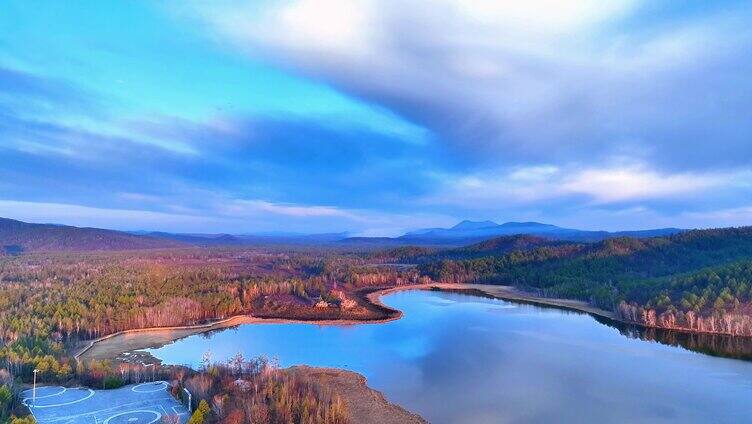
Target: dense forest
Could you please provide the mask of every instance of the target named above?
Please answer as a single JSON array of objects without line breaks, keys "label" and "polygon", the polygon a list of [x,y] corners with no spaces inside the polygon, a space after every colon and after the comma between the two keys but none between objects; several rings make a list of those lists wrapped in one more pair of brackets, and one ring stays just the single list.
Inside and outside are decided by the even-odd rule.
[{"label": "dense forest", "polygon": [[49,254],[30,254],[0,259],[0,360],[14,376],[28,380],[34,367],[42,369],[41,377],[49,381],[66,381],[75,365],[69,358],[82,341],[128,329],[194,324],[241,314],[253,314],[257,316],[308,319],[376,319],[392,312],[364,301],[359,289],[415,283],[421,279],[417,271],[375,268],[365,265],[361,258],[338,254],[302,252],[277,252],[237,249],[190,249],[161,251]]},{"label": "dense forest", "polygon": [[376,262],[412,264],[423,264],[445,260],[459,260],[501,255],[513,251],[526,251],[545,246],[560,246],[571,243],[530,235],[513,235],[494,238],[466,246],[455,248],[443,248],[412,246],[403,246],[374,252],[370,257]]},{"label": "dense forest", "polygon": [[[279,249],[214,248],[148,251],[71,253],[30,253],[0,258],[0,417],[8,418],[18,407],[18,381],[31,381],[32,370],[39,369],[39,382],[87,385],[93,387],[113,387],[143,379],[143,371],[136,366],[97,361],[76,361],[72,356],[85,341],[126,329],[195,324],[239,314],[305,319],[341,319],[364,320],[381,318],[395,312],[365,301],[364,295],[370,288],[415,283],[425,279],[415,270],[370,266],[362,256],[307,249],[289,252]],[[212,406],[212,421],[240,422],[241,417],[265,418],[261,422],[342,422],[341,405],[328,398],[324,390],[300,377],[277,372],[252,376],[255,389],[240,396],[227,380],[230,374],[223,367],[214,367],[211,373],[192,376],[180,384],[208,384],[207,399]],[[236,400],[226,400],[221,415],[214,407],[216,396],[229,391]],[[8,402],[3,401],[6,388],[10,393]],[[246,400],[253,409],[241,409]]]},{"label": "dense forest", "polygon": [[652,326],[722,333],[752,335],[752,316],[749,312],[752,299],[752,227],[689,231],[670,236],[645,239],[617,238],[591,244],[569,244],[553,245],[472,259],[434,261],[420,265],[421,272],[437,281],[462,283],[471,282],[514,285],[547,297],[560,297],[586,300],[602,308],[614,311],[625,320]]}]

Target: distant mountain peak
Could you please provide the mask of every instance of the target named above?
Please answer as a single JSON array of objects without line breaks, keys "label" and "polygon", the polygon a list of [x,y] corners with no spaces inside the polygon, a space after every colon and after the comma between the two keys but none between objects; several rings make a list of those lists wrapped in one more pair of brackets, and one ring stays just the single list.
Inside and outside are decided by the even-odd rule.
[{"label": "distant mountain peak", "polygon": [[492,221],[475,221],[465,220],[450,228],[429,228],[412,231],[396,238],[406,243],[429,245],[458,245],[475,243],[501,236],[528,235],[543,237],[550,240],[563,240],[583,242],[600,240],[622,236],[641,238],[667,235],[676,233],[682,230],[671,228],[615,232],[582,230],[560,227],[555,225],[531,221],[525,222],[507,222],[500,225]]},{"label": "distant mountain peak", "polygon": [[473,230],[485,228],[496,227],[499,225],[494,222],[489,220],[483,221],[476,221],[464,220],[451,228],[451,229],[456,230]]}]

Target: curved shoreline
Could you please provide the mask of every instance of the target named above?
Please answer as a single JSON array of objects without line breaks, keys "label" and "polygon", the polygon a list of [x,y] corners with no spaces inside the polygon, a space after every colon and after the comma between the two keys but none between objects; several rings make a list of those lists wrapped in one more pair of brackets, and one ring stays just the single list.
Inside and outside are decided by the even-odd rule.
[{"label": "curved shoreline", "polygon": [[[460,293],[583,313],[615,323],[632,324],[618,319],[614,313],[594,307],[582,301],[563,299],[540,298],[510,286],[500,286],[469,284],[449,284],[435,283],[364,289],[356,293],[361,300],[378,307],[386,316],[380,319],[339,319],[311,320],[257,317],[248,315],[238,315],[203,324],[186,326],[146,328],[122,331],[90,341],[74,357],[78,360],[88,354],[95,359],[113,359],[126,352],[131,352],[151,347],[158,347],[189,336],[246,324],[284,324],[303,323],[319,325],[340,325],[377,324],[398,320],[404,316],[404,312],[385,305],[382,301],[383,296],[400,291],[419,290],[433,290]],[[352,371],[329,368],[303,366],[288,367],[288,372],[304,372],[311,376],[315,376],[338,391],[345,401],[352,418],[365,424],[389,424],[408,423],[421,424],[426,422],[421,416],[391,402],[380,392],[369,387],[365,377]],[[129,357],[138,361],[158,360],[146,352],[140,352],[143,356],[136,355]],[[692,334],[705,334],[698,332],[686,332]]]},{"label": "curved shoreline", "polygon": [[[381,301],[380,296],[393,292],[405,290],[425,290],[436,285],[426,284],[412,285],[399,286],[377,289],[367,293],[363,296],[367,301],[388,311],[390,316],[384,318],[359,320],[355,319],[329,319],[313,320],[282,318],[271,318],[259,317],[245,314],[228,317],[201,324],[164,327],[152,327],[124,330],[88,341],[73,354],[75,361],[79,360],[96,347],[104,345],[116,338],[124,338],[141,333],[146,336],[150,334],[169,333],[174,333],[165,339],[165,343],[195,334],[232,327],[244,324],[292,324],[339,325],[377,324],[398,320],[403,316],[403,312],[384,305]],[[142,349],[148,346],[131,348],[125,351]],[[151,346],[156,343],[144,343]]]},{"label": "curved shoreline", "polygon": [[96,348],[104,349],[105,354],[91,355],[95,358],[101,357],[118,356],[108,354],[108,342],[115,344],[113,339],[128,339],[132,336],[140,334],[144,341],[128,340],[127,349],[109,349],[120,353],[163,345],[178,339],[201,333],[247,324],[290,324],[341,325],[381,324],[402,318],[403,312],[387,306],[381,301],[381,297],[398,291],[415,290],[434,290],[464,292],[473,292],[502,300],[517,302],[584,313],[616,323],[683,333],[728,336],[724,333],[704,332],[681,328],[667,328],[626,321],[619,318],[612,312],[595,307],[583,301],[567,299],[544,298],[520,291],[511,286],[475,284],[430,283],[399,286],[362,290],[361,295],[366,301],[387,311],[388,317],[373,319],[326,319],[314,320],[283,318],[268,318],[249,315],[237,315],[201,324],[181,326],[141,328],[121,331],[89,341],[73,355],[77,361]]}]

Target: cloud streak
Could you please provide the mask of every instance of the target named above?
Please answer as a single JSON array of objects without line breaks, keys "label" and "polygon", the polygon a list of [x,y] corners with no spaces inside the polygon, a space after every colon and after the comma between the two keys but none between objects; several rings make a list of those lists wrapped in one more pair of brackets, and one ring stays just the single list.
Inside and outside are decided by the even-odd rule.
[{"label": "cloud streak", "polygon": [[422,200],[427,203],[487,205],[494,208],[501,202],[508,204],[533,204],[544,201],[581,197],[591,205],[621,204],[631,202],[653,200],[687,200],[705,196],[712,190],[735,188],[752,194],[752,186],[748,183],[752,178],[752,172],[746,169],[722,172],[704,173],[661,173],[643,164],[616,164],[609,167],[593,168],[562,168],[555,166],[537,166],[516,168],[502,172],[483,174],[442,176],[443,188]]},{"label": "cloud streak", "polygon": [[[606,158],[629,148],[662,169],[749,164],[748,138],[752,133],[752,124],[742,114],[752,106],[752,84],[746,76],[752,69],[752,32],[741,17],[752,15],[749,7],[739,6],[732,12],[710,11],[701,17],[676,16],[668,23],[636,28],[629,21],[641,19],[648,4],[638,1],[595,2],[591,1],[470,2],[446,0],[427,5],[420,1],[392,2],[361,0],[315,2],[303,0],[266,4],[262,12],[245,2],[194,4],[195,16],[220,38],[229,41],[253,56],[262,55],[295,71],[325,81],[349,93],[386,107],[432,130],[457,153],[474,162],[511,163],[515,161],[549,162],[557,158],[580,160]],[[717,140],[724,140],[720,151]]]}]

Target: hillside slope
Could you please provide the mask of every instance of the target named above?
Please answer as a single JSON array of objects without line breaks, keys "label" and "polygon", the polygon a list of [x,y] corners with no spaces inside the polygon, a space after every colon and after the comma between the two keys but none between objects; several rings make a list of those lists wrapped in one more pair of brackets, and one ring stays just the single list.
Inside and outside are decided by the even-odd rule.
[{"label": "hillside slope", "polygon": [[475,259],[434,261],[420,266],[423,273],[441,282],[477,282],[493,284],[510,284],[537,292],[542,296],[583,299],[605,309],[613,310],[629,321],[667,328],[688,328],[700,331],[752,335],[752,227],[689,231],[671,236],[642,239],[622,237],[591,244],[568,244],[540,247],[525,252],[515,251],[507,254]]},{"label": "hillside slope", "polygon": [[77,251],[111,251],[179,247],[185,245],[176,241],[162,240],[110,230],[46,224],[34,224],[0,217],[0,254],[16,254],[28,252]]},{"label": "hillside slope", "polygon": [[543,237],[527,235],[514,235],[497,237],[463,247],[447,248],[432,248],[416,246],[405,246],[374,252],[373,257],[381,261],[408,264],[422,264],[446,259],[458,260],[469,259],[500,255],[514,251],[526,251],[545,246],[558,246],[568,244],[566,242],[548,239]]}]

